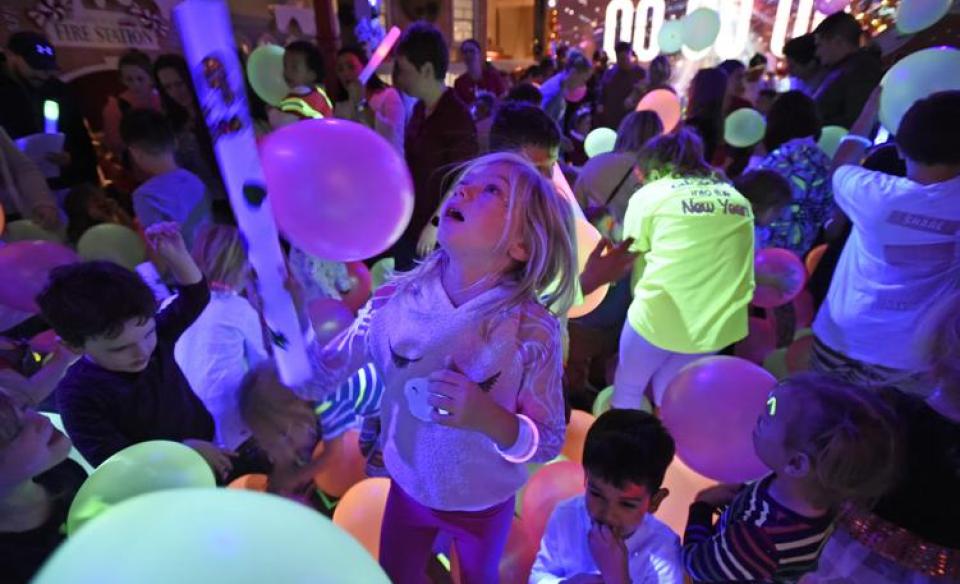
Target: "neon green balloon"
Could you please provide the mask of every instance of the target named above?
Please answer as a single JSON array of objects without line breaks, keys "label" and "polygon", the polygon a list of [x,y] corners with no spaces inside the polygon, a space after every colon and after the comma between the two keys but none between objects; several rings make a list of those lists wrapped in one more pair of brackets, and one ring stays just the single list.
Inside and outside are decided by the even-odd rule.
[{"label": "neon green balloon", "polygon": [[133,270],[140,264],[146,261],[146,249],[142,238],[134,231],[122,225],[117,224],[103,223],[90,228],[84,232],[77,243],[77,252],[81,258],[88,261],[95,260],[110,261],[127,268]]},{"label": "neon green balloon", "polygon": [[247,61],[246,68],[247,75],[254,92],[268,104],[276,106],[289,94],[290,89],[283,77],[283,61],[284,49],[276,45],[267,44],[256,48],[250,55]]},{"label": "neon green balloon", "polygon": [[[598,392],[592,407],[592,413],[596,418],[611,408],[611,401],[614,389],[612,385]],[[639,409],[648,413],[653,413],[653,407],[649,400],[644,395]]]},{"label": "neon green balloon", "polygon": [[395,262],[394,258],[383,258],[375,263],[370,269],[372,288],[375,290],[382,286],[393,274],[395,270]]},{"label": "neon green balloon", "polygon": [[683,19],[683,44],[696,51],[707,49],[716,41],[720,30],[721,20],[717,11],[706,7],[701,7],[688,14]]},{"label": "neon green balloon", "polygon": [[31,220],[23,219],[8,223],[3,233],[3,239],[8,242],[41,240],[61,243],[64,239],[58,234],[45,230]]},{"label": "neon green balloon", "polygon": [[201,456],[188,446],[173,441],[149,441],[130,446],[116,453],[101,464],[81,486],[70,507],[67,519],[67,533],[71,536],[87,523],[122,502],[135,496],[162,490],[189,487],[216,487],[216,482],[212,470]]},{"label": "neon green balloon", "polygon": [[881,81],[882,89],[879,114],[881,123],[891,134],[896,134],[902,117],[916,101],[941,91],[960,90],[960,50],[950,47],[936,47],[915,52],[902,59],[889,69]]},{"label": "neon green balloon", "polygon": [[896,29],[903,34],[912,34],[926,29],[932,26],[942,19],[950,10],[952,0],[901,0],[895,14]]},{"label": "neon green balloon", "polygon": [[597,155],[613,151],[617,136],[615,131],[609,128],[603,127],[599,127],[591,131],[586,137],[584,143],[584,149],[587,156],[591,158]]},{"label": "neon green balloon", "polygon": [[665,20],[658,34],[658,42],[661,54],[672,54],[681,50],[684,42],[683,36],[684,26],[682,20],[675,19],[673,20]]},{"label": "neon green balloon", "polygon": [[829,158],[833,158],[840,144],[841,139],[848,134],[848,130],[840,126],[831,125],[821,128],[821,135],[818,141],[818,146],[826,153]]},{"label": "neon green balloon", "polygon": [[763,140],[766,128],[766,121],[760,113],[751,108],[741,108],[728,115],[724,124],[724,141],[733,147],[744,148],[752,146]]},{"label": "neon green balloon", "polygon": [[200,584],[219,583],[242,584],[289,583],[388,584],[389,580],[375,560],[357,541],[322,515],[303,505],[274,495],[246,490],[185,488],[146,494],[118,505],[65,542],[43,567],[33,582],[37,584],[58,584],[66,582],[160,584]]}]

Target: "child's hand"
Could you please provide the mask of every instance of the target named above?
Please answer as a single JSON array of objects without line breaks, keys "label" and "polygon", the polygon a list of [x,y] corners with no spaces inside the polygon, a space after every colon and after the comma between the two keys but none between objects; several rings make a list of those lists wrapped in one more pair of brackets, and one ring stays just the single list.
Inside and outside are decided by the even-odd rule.
[{"label": "child's hand", "polygon": [[432,416],[434,421],[444,425],[483,432],[485,412],[490,410],[491,405],[498,407],[488,395],[475,383],[460,372],[449,369],[436,371],[428,377],[428,404],[434,408]]},{"label": "child's hand", "polygon": [[624,542],[610,527],[594,522],[588,535],[588,544],[595,563],[602,574],[602,581],[606,584],[628,584],[630,580],[628,564],[628,552]]},{"label": "child's hand", "polygon": [[700,491],[696,497],[694,502],[702,502],[717,508],[725,506],[731,503],[743,485],[741,484],[719,484]]},{"label": "child's hand", "polygon": [[616,245],[606,239],[602,239],[591,253],[580,276],[580,283],[583,294],[588,294],[605,284],[615,282],[626,276],[632,268],[639,254],[629,251],[634,241],[631,237]]},{"label": "child's hand", "polygon": [[170,262],[174,261],[184,254],[189,255],[178,225],[174,222],[162,222],[151,225],[145,230],[145,234],[147,241],[153,250],[162,258]]},{"label": "child's hand", "polygon": [[238,456],[235,452],[221,448],[210,442],[199,440],[190,439],[183,442],[183,443],[193,449],[204,458],[215,474],[218,479],[222,481],[227,477],[232,469],[232,457]]}]

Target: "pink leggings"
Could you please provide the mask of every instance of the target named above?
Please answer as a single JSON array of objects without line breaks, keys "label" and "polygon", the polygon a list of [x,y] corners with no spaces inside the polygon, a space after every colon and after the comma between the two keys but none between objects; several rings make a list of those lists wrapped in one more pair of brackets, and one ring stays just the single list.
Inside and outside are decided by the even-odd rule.
[{"label": "pink leggings", "polygon": [[514,497],[487,509],[473,512],[433,510],[418,503],[403,491],[396,483],[392,481],[387,500],[380,540],[380,563],[393,584],[420,584],[426,581],[426,567],[438,532],[450,535],[455,543],[460,565],[460,581],[464,584],[496,584],[498,580],[498,564],[504,550],[514,511]]}]

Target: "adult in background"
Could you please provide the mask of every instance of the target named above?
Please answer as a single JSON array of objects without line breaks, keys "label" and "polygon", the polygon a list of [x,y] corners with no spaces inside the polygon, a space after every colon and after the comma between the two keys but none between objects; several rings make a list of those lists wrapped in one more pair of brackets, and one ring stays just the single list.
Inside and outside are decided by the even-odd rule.
[{"label": "adult in background", "polygon": [[0,205],[8,221],[20,218],[30,219],[47,231],[55,231],[60,223],[56,202],[50,192],[45,179],[38,167],[23,153],[9,137],[4,129],[0,127]]},{"label": "adult in background", "polygon": [[813,100],[799,91],[790,91],[779,96],[770,110],[763,144],[768,153],[759,164],[759,168],[775,171],[791,181],[793,200],[771,224],[758,229],[758,248],[774,247],[789,249],[802,258],[813,246],[821,230],[833,213],[833,199],[830,178],[830,160],[817,144],[821,130],[819,117]]},{"label": "adult in background", "polygon": [[416,23],[406,29],[397,45],[393,80],[398,89],[418,100],[407,125],[404,146],[405,157],[413,179],[415,194],[414,212],[408,227],[391,251],[397,270],[407,271],[413,268],[416,257],[417,243],[439,205],[444,191],[444,178],[459,164],[475,156],[479,150],[476,129],[468,107],[457,97],[455,91],[446,87],[444,81],[448,66],[448,48],[441,32],[428,23]]},{"label": "adult in background", "polygon": [[835,157],[832,181],[834,201],[854,225],[842,253],[825,300],[813,324],[815,339],[811,364],[814,370],[832,373],[864,386],[894,385],[903,390],[922,393],[931,390],[925,382],[912,374],[923,367],[907,342],[913,335],[916,324],[932,300],[960,289],[960,258],[957,254],[957,226],[960,222],[960,91],[943,91],[915,103],[902,118],[896,137],[897,148],[906,161],[907,175],[902,178],[868,170],[855,165],[871,142],[867,137],[876,123],[880,90],[875,90]]},{"label": "adult in background", "polygon": [[360,85],[359,74],[367,63],[367,55],[360,46],[345,46],[338,51],[336,66],[336,72],[341,88],[339,93],[335,97],[334,115],[339,118],[359,122],[374,130],[392,144],[397,151],[402,155],[406,114],[403,102],[398,91],[385,83],[374,73],[365,85]]},{"label": "adult in background", "polygon": [[853,15],[845,12],[838,12],[829,16],[820,23],[815,31],[816,54],[820,62],[827,70],[825,77],[813,96],[818,108],[823,125],[835,125],[850,128],[863,108],[871,92],[880,82],[882,75],[881,52],[872,48],[860,48],[860,39],[864,33]]},{"label": "adult in background", "polygon": [[44,132],[44,101],[55,101],[59,107],[57,130],[65,135],[64,149],[60,152],[47,154],[47,160],[60,168],[59,176],[47,180],[51,189],[62,189],[85,182],[94,182],[98,180],[96,155],[84,122],[77,99],[70,88],[56,77],[57,65],[55,49],[45,36],[37,32],[21,31],[11,35],[8,40],[9,75],[0,79],[0,124],[13,139]]},{"label": "adult in background", "polygon": [[815,34],[812,33],[796,37],[785,43],[783,51],[787,64],[787,69],[791,83],[791,89],[800,91],[812,96],[819,88],[826,74],[817,57]]},{"label": "adult in background", "polygon": [[746,67],[743,62],[735,59],[728,59],[718,64],[716,68],[724,71],[727,75],[727,83],[724,101],[723,111],[725,116],[738,109],[753,107],[752,103],[745,97],[746,91],[745,79],[746,73]]},{"label": "adult in background", "polygon": [[723,70],[716,68],[699,69],[695,75],[688,89],[688,102],[684,124],[694,130],[699,136],[703,144],[703,152],[705,159],[708,163],[715,163],[719,157],[717,152],[722,150],[724,117],[723,110],[727,88],[727,75]]},{"label": "adult in background", "polygon": [[479,92],[483,91],[488,92],[499,98],[507,92],[500,73],[493,65],[486,61],[478,41],[474,39],[467,39],[460,44],[460,58],[467,68],[466,72],[457,77],[454,84],[454,89],[457,95],[463,103],[470,105],[475,101]]},{"label": "adult in background", "polygon": [[634,87],[646,78],[646,72],[636,63],[631,43],[621,41],[615,44],[616,64],[604,72],[600,82],[598,105],[594,122],[595,127],[617,128],[625,116],[633,109],[627,101]]},{"label": "adult in background", "polygon": [[585,86],[593,71],[591,63],[584,55],[577,51],[570,51],[567,56],[566,65],[562,70],[548,79],[540,88],[543,97],[541,106],[554,121],[561,125],[564,121],[566,110],[566,100],[565,93]]},{"label": "adult in background", "polygon": [[118,68],[120,79],[126,90],[118,95],[109,97],[103,111],[103,121],[104,143],[115,156],[121,157],[125,149],[120,133],[120,121],[125,113],[134,109],[150,109],[161,111],[160,97],[155,88],[151,58],[141,51],[134,49],[123,54],[119,59]]}]

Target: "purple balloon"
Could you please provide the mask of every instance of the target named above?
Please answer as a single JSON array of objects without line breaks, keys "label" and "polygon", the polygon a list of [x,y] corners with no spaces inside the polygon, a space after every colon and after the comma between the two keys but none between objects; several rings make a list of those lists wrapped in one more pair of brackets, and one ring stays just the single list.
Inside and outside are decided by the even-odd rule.
[{"label": "purple balloon", "polygon": [[40,311],[35,301],[35,297],[46,285],[50,270],[59,266],[77,262],[79,259],[75,252],[62,245],[47,241],[20,241],[1,246],[0,248],[0,304],[22,311],[35,313]]},{"label": "purple balloon", "polygon": [[353,324],[355,317],[350,308],[341,301],[328,298],[317,298],[308,304],[307,311],[315,332],[318,343],[323,346]]},{"label": "purple balloon", "polygon": [[404,160],[386,140],[365,126],[349,121],[329,119],[300,121],[275,131],[262,142],[261,157],[269,195],[277,225],[296,246],[320,258],[339,261],[355,261],[378,255],[399,239],[410,220],[414,204],[412,180]]},{"label": "purple balloon", "polygon": [[789,303],[803,291],[807,276],[806,269],[799,257],[789,250],[777,248],[767,248],[756,253],[754,266],[756,285],[752,302],[755,306],[766,308],[773,308]]},{"label": "purple balloon", "polygon": [[753,430],[758,418],[763,412],[769,394],[777,380],[761,367],[739,358],[716,355],[699,360],[682,369],[672,381],[665,394],[661,412],[663,421],[676,440],[678,456],[691,468],[702,475],[723,482],[735,483],[757,478],[769,471],[756,455],[753,443]]}]

